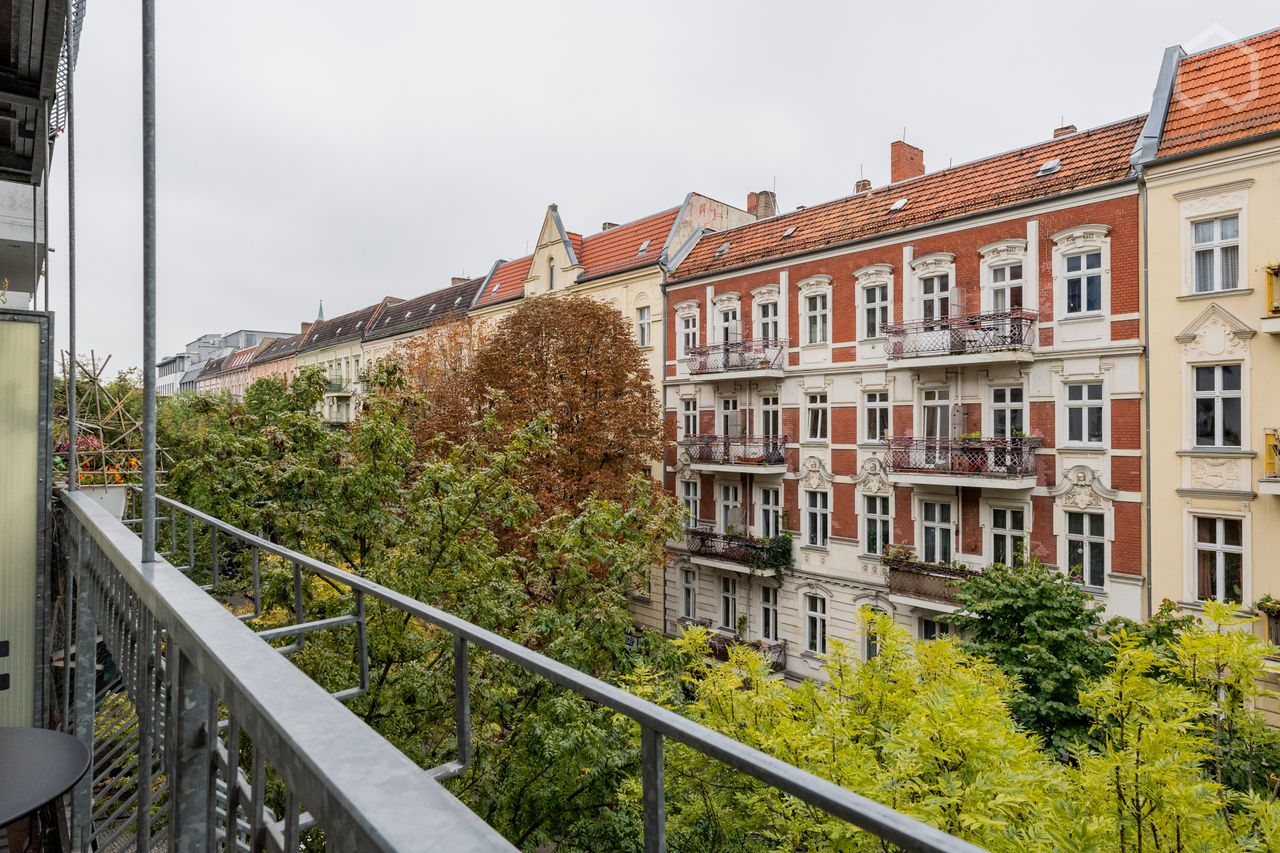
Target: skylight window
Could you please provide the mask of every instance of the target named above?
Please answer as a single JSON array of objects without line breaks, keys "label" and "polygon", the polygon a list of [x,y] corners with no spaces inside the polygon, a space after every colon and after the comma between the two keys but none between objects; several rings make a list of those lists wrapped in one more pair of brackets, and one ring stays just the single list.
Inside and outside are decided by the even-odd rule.
[{"label": "skylight window", "polygon": [[455,298],[453,305],[456,307],[460,304],[461,300],[461,296],[459,296]]},{"label": "skylight window", "polygon": [[404,319],[407,320],[411,317],[412,313],[412,309],[410,309],[406,311]]},{"label": "skylight window", "polygon": [[433,313],[436,307],[436,303],[432,303],[428,309],[428,313]]},{"label": "skylight window", "polygon": [[781,236],[784,238],[787,238],[793,236],[797,229],[797,226],[790,226],[785,230]]},{"label": "skylight window", "polygon": [[363,324],[363,320],[357,322],[356,329],[360,329]]},{"label": "skylight window", "polygon": [[496,294],[500,286],[500,282],[494,284],[491,290],[491,295]]},{"label": "skylight window", "polygon": [[890,208],[890,212],[897,212],[902,210],[906,206],[908,199],[904,197],[894,201]]},{"label": "skylight window", "polygon": [[1043,177],[1058,172],[1061,167],[1061,160],[1056,158],[1048,160],[1041,165],[1037,173],[1037,177]]},{"label": "skylight window", "polygon": [[342,326],[338,327],[337,328],[335,334],[341,334],[342,330]]},{"label": "skylight window", "polygon": [[718,258],[722,256],[727,253],[730,248],[731,244],[728,242],[723,242],[718,248],[715,253],[715,257]]},{"label": "skylight window", "polygon": [[639,255],[643,254],[648,251],[649,247],[651,243],[651,239],[647,239],[642,242],[639,248],[637,254]]}]

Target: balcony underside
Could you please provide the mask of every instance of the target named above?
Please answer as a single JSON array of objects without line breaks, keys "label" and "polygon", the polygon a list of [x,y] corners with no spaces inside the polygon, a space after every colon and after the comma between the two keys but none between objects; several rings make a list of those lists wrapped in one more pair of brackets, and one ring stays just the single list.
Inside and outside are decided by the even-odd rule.
[{"label": "balcony underside", "polygon": [[921,369],[942,366],[959,366],[973,364],[1008,363],[1027,363],[1033,360],[1035,354],[1025,349],[988,352],[966,352],[934,354],[916,357],[907,357],[891,358],[888,362],[887,369],[893,370],[914,369]]},{"label": "balcony underside", "polygon": [[754,574],[751,565],[741,562],[736,562],[721,556],[715,556],[690,552],[689,556],[692,563],[699,566],[725,571],[731,571],[747,575]]},{"label": "balcony underside", "polygon": [[769,379],[781,379],[785,374],[784,368],[770,368],[735,370],[695,373],[689,374],[688,380],[698,382],[712,382],[736,380]]},{"label": "balcony underside", "polygon": [[1033,474],[1010,477],[948,472],[944,473],[925,471],[894,471],[889,476],[891,483],[902,484],[960,486],[978,488],[1012,490],[1032,489],[1036,484],[1036,476]]},{"label": "balcony underside", "polygon": [[1257,491],[1261,494],[1280,495],[1280,478],[1262,478],[1258,480]]},{"label": "balcony underside", "polygon": [[761,475],[780,475],[787,473],[787,465],[783,463],[774,464],[738,463],[716,463],[690,462],[691,470],[707,473],[751,473]]}]

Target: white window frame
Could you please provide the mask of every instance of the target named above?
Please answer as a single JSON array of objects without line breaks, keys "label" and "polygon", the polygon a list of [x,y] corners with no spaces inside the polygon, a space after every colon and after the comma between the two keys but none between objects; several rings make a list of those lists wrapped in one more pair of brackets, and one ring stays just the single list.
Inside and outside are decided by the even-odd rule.
[{"label": "white window frame", "polygon": [[742,487],[740,483],[734,482],[719,482],[717,486],[717,522],[720,533],[729,533],[730,527],[745,527],[742,515]]},{"label": "white window frame", "polygon": [[[868,443],[885,443],[891,435],[892,417],[891,401],[887,390],[878,389],[865,392],[864,397],[863,440]],[[879,437],[873,437],[873,432],[880,432]],[[876,426],[873,430],[873,421]]]},{"label": "white window frame", "polygon": [[641,348],[648,348],[652,346],[651,309],[648,305],[636,307],[636,335],[637,345]]},{"label": "white window frame", "polygon": [[756,315],[755,322],[756,335],[752,336],[758,339],[775,341],[781,339],[780,333],[781,329],[780,304],[777,298],[758,300],[754,303]]},{"label": "white window frame", "polygon": [[826,550],[829,545],[831,530],[831,492],[823,489],[811,490],[802,490],[804,521],[804,547]]},{"label": "white window frame", "polygon": [[696,569],[683,568],[681,578],[682,597],[681,602],[681,612],[683,618],[692,620],[697,618],[697,608],[698,574]]},{"label": "white window frame", "polygon": [[[1191,446],[1199,450],[1227,449],[1232,450],[1244,449],[1248,445],[1247,436],[1248,430],[1245,407],[1245,363],[1236,361],[1197,363],[1188,365],[1190,374],[1191,424],[1190,436]],[[1224,432],[1223,402],[1228,399],[1239,400],[1239,444],[1223,444]],[[1199,443],[1198,410],[1200,400],[1212,400],[1214,404],[1214,419],[1215,443],[1207,445]],[[1235,390],[1223,390],[1223,367],[1232,366],[1239,368],[1239,388]],[[1208,391],[1198,390],[1198,370],[1213,370],[1214,388]]]},{"label": "white window frame", "polygon": [[[1028,396],[1026,386],[1019,383],[1002,383],[988,385],[988,405],[984,407],[986,414],[985,434],[995,437],[1012,438],[1015,429],[1013,425],[1014,420],[1020,421],[1021,426],[1015,427],[1025,435],[1029,434],[1029,419]],[[1006,414],[1006,433],[1003,437],[998,433],[996,413],[1003,410]],[[1022,399],[1016,403],[1009,400],[1015,390],[1019,393]],[[997,401],[998,392],[1004,392],[1005,399],[1003,402]]]},{"label": "white window frame", "polygon": [[699,316],[698,304],[694,302],[686,302],[676,306],[677,329],[676,342],[676,352],[677,358],[683,358],[689,356],[689,350],[698,346],[700,341]]},{"label": "white window frame", "polygon": [[716,334],[717,342],[722,344],[741,341],[741,324],[740,307],[737,301],[725,304],[716,305]]},{"label": "white window frame", "polygon": [[[1188,220],[1192,284],[1192,290],[1194,294],[1227,293],[1240,289],[1242,273],[1241,263],[1242,245],[1242,218],[1238,212],[1225,212]],[[1208,288],[1200,289],[1196,274],[1198,267],[1197,261],[1199,253],[1206,251],[1212,252],[1212,280]],[[1225,286],[1223,273],[1222,250],[1233,247],[1236,251],[1236,281],[1230,286]],[[1197,225],[1210,224],[1213,236],[1208,242],[1200,243],[1196,241]],[[1222,222],[1231,219],[1236,219],[1236,236],[1232,238],[1222,238]]]},{"label": "white window frame", "polygon": [[764,584],[760,590],[760,613],[761,617],[760,634],[763,639],[776,642],[779,638],[779,625],[778,621],[779,609],[779,587]]},{"label": "white window frame", "polygon": [[[958,508],[956,499],[946,495],[925,494],[916,498],[916,531],[918,544],[917,557],[921,562],[930,562],[948,565],[958,559]],[[931,520],[926,518],[926,504],[930,504],[947,508],[947,521],[936,518]],[[939,546],[938,537],[941,532],[946,532],[947,560],[941,561],[937,560]],[[929,561],[926,555],[929,531],[934,531],[934,560]],[[942,512],[936,512],[935,516],[940,516]]]},{"label": "white window frame", "polygon": [[[811,443],[825,443],[829,441],[830,433],[830,409],[829,396],[826,391],[805,392],[805,441]],[[815,432],[821,433],[815,436]]]},{"label": "white window frame", "polygon": [[[1182,221],[1182,296],[1203,296],[1209,294],[1231,294],[1249,289],[1251,285],[1248,242],[1249,226],[1248,195],[1254,179],[1246,178],[1229,184],[1206,187],[1175,193],[1174,198],[1179,201]],[[1211,219],[1227,218],[1233,216],[1238,216],[1238,276],[1236,288],[1197,291],[1195,279],[1195,252],[1194,233],[1195,223]]]},{"label": "white window frame", "polygon": [[[758,502],[759,511],[759,527],[760,535],[764,538],[775,537],[782,534],[782,490],[780,486],[760,486]],[[767,495],[773,497],[771,501],[766,499]]]},{"label": "white window frame", "polygon": [[918,636],[921,641],[932,641],[950,636],[953,632],[950,623],[934,618],[921,616],[918,620]]},{"label": "white window frame", "polygon": [[[924,321],[924,280],[947,275],[948,285],[947,293],[948,305],[947,314],[940,318],[932,318],[939,322],[952,314],[955,307],[952,301],[956,296],[957,283],[955,257],[953,253],[935,252],[913,259],[910,263],[909,298],[903,318]],[[936,297],[934,293],[931,298]]]},{"label": "white window frame", "polygon": [[830,342],[830,307],[831,295],[829,290],[815,290],[802,295],[802,321],[804,332],[804,346],[828,346]]},{"label": "white window frame", "polygon": [[[721,398],[718,414],[719,420],[717,433],[725,436],[745,433],[745,426],[742,420],[737,396]],[[735,415],[737,431],[734,430]]]},{"label": "white window frame", "polygon": [[997,241],[979,248],[981,283],[979,303],[983,312],[993,312],[999,309],[995,308],[996,278],[995,270],[1021,264],[1022,310],[1035,311],[1038,305],[1038,296],[1035,284],[1035,271],[1029,257],[1028,242],[1026,238],[1010,238]]},{"label": "white window frame", "polygon": [[[1107,383],[1098,378],[1062,380],[1061,409],[1062,420],[1060,444],[1065,447],[1088,448],[1106,447],[1110,438],[1110,410]],[[1101,408],[1101,439],[1094,441],[1088,438],[1088,410],[1095,405]],[[1071,411],[1081,409],[1081,440],[1073,440],[1071,436]],[[1088,386],[1099,385],[1102,394],[1097,400],[1090,399]],[[1075,387],[1082,388],[1080,401],[1071,399],[1071,389]]]},{"label": "white window frame", "polygon": [[[1065,510],[1063,517],[1064,567],[1069,577],[1075,582],[1087,589],[1104,589],[1110,563],[1110,543],[1108,514],[1100,511],[1087,511]],[[1079,579],[1072,577],[1071,546],[1073,542],[1079,543],[1086,562],[1083,566],[1085,570],[1093,568],[1093,545],[1101,543],[1102,563],[1100,570],[1100,584],[1089,584],[1088,571],[1083,571]],[[1071,530],[1072,516],[1082,516],[1081,532],[1077,533]],[[1101,518],[1102,534],[1094,533],[1091,517]]]},{"label": "white window frame", "polygon": [[[1250,563],[1251,549],[1249,515],[1242,513],[1198,510],[1187,512],[1186,552],[1187,556],[1187,584],[1189,601],[1224,600],[1220,597],[1216,599],[1204,599],[1199,596],[1198,571],[1198,553],[1202,550],[1215,553],[1215,582],[1220,594],[1225,586],[1225,554],[1240,554],[1241,588],[1241,602],[1251,602]],[[1216,543],[1199,543],[1198,529],[1198,519],[1213,519],[1216,523]],[[1237,521],[1241,527],[1241,544],[1237,546],[1225,545],[1225,521]]]},{"label": "white window frame", "polygon": [[[1007,554],[1013,557],[1017,555],[1016,539],[1021,539],[1022,549],[1022,563],[1015,564],[1021,566],[1030,558],[1031,544],[1031,505],[1018,502],[992,500],[987,502],[987,563],[997,563],[997,540],[1003,540]],[[1014,532],[1020,530],[1012,526],[1012,513],[1016,512],[1022,513],[1022,526],[1019,536]],[[997,526],[1001,513],[1004,518],[1004,526]],[[1007,562],[1006,565],[1016,565]]]},{"label": "white window frame", "polygon": [[[951,392],[950,386],[944,386],[924,387],[919,389],[917,416],[918,420],[916,433],[919,437],[941,440],[950,439],[957,425],[953,421],[955,399]],[[945,416],[946,426],[945,430],[936,435],[927,435],[928,418],[927,413],[931,409],[935,409]],[[945,395],[945,400],[938,400],[936,395]],[[930,395],[935,395],[934,399],[930,399]]]},{"label": "white window frame", "polygon": [[780,437],[782,422],[781,417],[780,394],[774,393],[772,394],[765,394],[760,397],[760,435],[767,437]]},{"label": "white window frame", "polygon": [[737,614],[737,579],[730,575],[722,575],[720,587],[720,617],[721,627],[728,630],[736,630]]},{"label": "white window frame", "polygon": [[[873,264],[855,271],[857,290],[857,337],[859,341],[872,341],[883,340],[886,336],[883,325],[893,323],[894,285],[892,264]],[[872,328],[870,310],[876,309],[876,328]]]},{"label": "white window frame", "polygon": [[699,522],[700,498],[700,481],[695,479],[681,480],[681,501],[686,510],[686,526],[690,528],[696,527]]},{"label": "white window frame", "polygon": [[685,439],[699,435],[699,411],[697,398],[681,398],[681,429]]},{"label": "white window frame", "polygon": [[883,556],[886,550],[892,544],[892,510],[889,496],[863,494],[863,534],[862,539],[863,553],[867,555]]},{"label": "white window frame", "polygon": [[828,615],[828,605],[826,597],[815,592],[804,593],[805,617],[805,633],[806,651],[811,654],[822,655],[827,653]]},{"label": "white window frame", "polygon": [[[1053,315],[1055,322],[1071,322],[1077,320],[1096,320],[1111,315],[1111,276],[1110,225],[1090,224],[1075,227],[1054,233],[1051,238],[1053,244],[1052,257],[1054,304]],[[1067,312],[1067,257],[1086,254],[1097,251],[1100,255],[1100,308],[1094,311]]]}]

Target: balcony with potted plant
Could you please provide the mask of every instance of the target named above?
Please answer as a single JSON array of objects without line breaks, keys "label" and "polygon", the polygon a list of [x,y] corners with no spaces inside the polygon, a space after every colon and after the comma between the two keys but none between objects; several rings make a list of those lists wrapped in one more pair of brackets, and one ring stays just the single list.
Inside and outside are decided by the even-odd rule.
[{"label": "balcony with potted plant", "polygon": [[905,483],[956,485],[1002,489],[1029,489],[1036,485],[1036,453],[1043,441],[1040,436],[1025,436],[1019,432],[1009,437],[990,437],[975,431],[955,437],[933,437],[895,436],[888,439],[884,465],[894,480]]},{"label": "balcony with potted plant", "polygon": [[956,603],[955,585],[967,579],[980,573],[957,563],[946,564],[925,562],[918,559],[913,548],[902,545],[890,545],[882,557],[881,563],[885,571],[890,592],[902,596],[952,604]]}]

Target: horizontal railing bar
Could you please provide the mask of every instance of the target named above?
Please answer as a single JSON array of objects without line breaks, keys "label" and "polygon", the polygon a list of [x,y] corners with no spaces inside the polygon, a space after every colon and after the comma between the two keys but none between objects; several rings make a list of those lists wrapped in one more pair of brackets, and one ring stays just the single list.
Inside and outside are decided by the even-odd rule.
[{"label": "horizontal railing bar", "polygon": [[341,702],[346,702],[364,695],[367,691],[360,687],[353,687],[329,694],[334,698]]},{"label": "horizontal railing bar", "polygon": [[341,616],[273,628],[254,632],[261,638],[265,640],[272,640],[280,637],[300,635],[316,631],[357,624],[358,620],[355,616]]},{"label": "horizontal railing bar", "polygon": [[796,798],[910,850],[973,853],[981,849],[893,809],[712,730],[671,711],[446,612],[430,606],[360,576],[352,574],[228,524],[169,498],[157,496],[157,502],[188,514],[266,552],[303,567],[320,576],[371,596],[515,663],[528,670],[700,752]]}]

